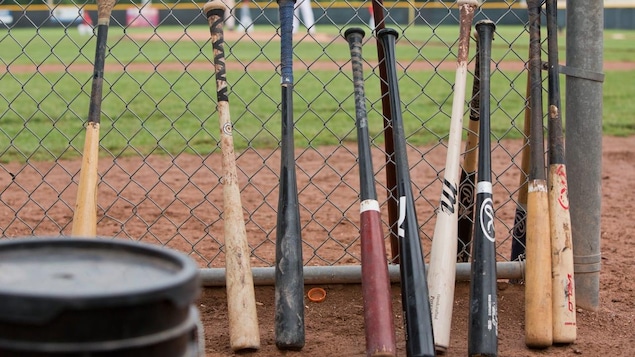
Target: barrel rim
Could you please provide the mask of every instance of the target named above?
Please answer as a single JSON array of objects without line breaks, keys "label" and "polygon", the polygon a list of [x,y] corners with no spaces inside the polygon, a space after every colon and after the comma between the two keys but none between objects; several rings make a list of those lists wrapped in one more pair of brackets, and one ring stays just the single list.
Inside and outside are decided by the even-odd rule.
[{"label": "barrel rim", "polygon": [[[18,250],[33,247],[91,248],[110,252],[122,249],[133,254],[147,255],[175,263],[180,269],[175,271],[173,275],[168,275],[157,284],[145,285],[111,293],[95,292],[77,293],[57,291],[50,293],[15,289],[5,286],[0,286],[0,300],[4,301],[0,308],[0,321],[27,321],[31,319],[38,321],[51,318],[63,310],[70,309],[78,310],[96,308],[104,308],[112,306],[127,306],[151,303],[167,300],[180,307],[186,307],[194,301],[199,291],[200,285],[199,269],[194,261],[183,253],[170,249],[142,242],[114,238],[98,237],[26,237],[6,238],[0,240],[0,252],[12,249]],[[28,317],[28,312],[33,312],[34,316]]]}]

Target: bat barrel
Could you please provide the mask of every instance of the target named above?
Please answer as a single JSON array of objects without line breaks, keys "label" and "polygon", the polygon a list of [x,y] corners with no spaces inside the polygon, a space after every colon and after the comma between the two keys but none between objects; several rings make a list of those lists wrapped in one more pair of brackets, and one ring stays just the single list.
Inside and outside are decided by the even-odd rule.
[{"label": "bat barrel", "polygon": [[344,34],[350,49],[353,74],[357,134],[358,138],[360,181],[360,222],[362,273],[362,292],[364,300],[364,312],[366,347],[366,356],[394,356],[396,352],[396,343],[389,278],[384,241],[381,225],[381,215],[376,195],[369,136],[367,115],[365,101],[362,53],[362,41],[365,34],[361,28],[350,28]]},{"label": "bat barrel", "polygon": [[276,346],[283,350],[301,350],[305,343],[304,304],[304,289],[301,226],[300,221],[298,195],[295,168],[293,106],[292,27],[294,4],[294,0],[279,0],[281,51],[281,148],[281,162],[276,233],[275,302],[275,334]]},{"label": "bat barrel", "polygon": [[491,47],[496,24],[488,20],[481,20],[475,26],[479,36],[480,90],[480,125],[478,175],[475,218],[476,226],[474,234],[472,267],[470,285],[470,305],[468,335],[468,356],[497,356],[498,350],[497,286],[496,269],[496,249],[494,223],[495,219],[492,196],[491,166],[490,117],[490,81]]},{"label": "bat barrel", "polygon": [[397,229],[399,238],[399,248],[403,314],[405,323],[406,351],[408,356],[435,356],[435,350],[429,296],[418,225],[411,185],[403,120],[401,114],[395,54],[396,41],[398,34],[394,29],[385,28],[377,31],[377,36],[381,43],[384,53],[390,101],[396,172],[399,216]]}]

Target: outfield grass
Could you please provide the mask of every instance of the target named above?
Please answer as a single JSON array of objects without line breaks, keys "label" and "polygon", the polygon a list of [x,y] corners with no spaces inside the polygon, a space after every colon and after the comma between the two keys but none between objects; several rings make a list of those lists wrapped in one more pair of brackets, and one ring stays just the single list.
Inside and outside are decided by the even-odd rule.
[{"label": "outfield grass", "polygon": [[[186,29],[175,26],[161,26],[156,29],[111,27],[109,31],[109,58],[123,63],[148,62],[178,62],[189,63],[199,61],[208,61],[208,39],[189,35],[195,33],[206,33],[208,29],[202,26],[191,26]],[[0,34],[1,59],[5,64],[90,63],[94,57],[94,38],[79,35],[75,28],[61,29],[56,28],[32,29],[17,28]],[[440,26],[433,30],[426,26],[414,26],[400,30],[399,58],[411,58],[424,57],[432,62],[456,57],[457,26]],[[526,61],[528,35],[524,28],[519,26],[498,26],[492,56],[495,61]],[[227,59],[235,58],[242,61],[261,60],[279,62],[279,45],[278,41],[258,42],[245,37],[238,42],[228,41]],[[295,57],[308,63],[321,59],[348,60],[347,44],[343,41],[335,41],[318,47],[314,41],[307,40],[295,43]],[[632,54],[635,49],[635,31],[606,30],[604,34],[605,61],[632,61]],[[318,26],[318,31],[337,38],[346,30],[332,26]],[[561,61],[565,60],[565,35],[561,34],[559,40],[561,51]],[[276,29],[271,26],[257,26],[256,30],[274,34]],[[179,40],[165,40],[165,34],[183,33]],[[365,51],[368,60],[376,59],[376,51]],[[370,47],[374,47],[374,40],[367,37]]]},{"label": "outfield grass", "polygon": [[[185,72],[109,72],[105,75],[101,144],[112,156],[136,155],[163,152],[174,155],[183,152],[205,155],[217,149],[217,115],[215,111],[215,84],[210,71],[189,70]],[[11,73],[0,73],[0,161],[53,160],[79,156],[83,144],[83,125],[87,115],[92,73]],[[350,67],[340,70],[295,70],[294,114],[297,122],[296,143],[299,147],[337,144],[356,140]],[[251,71],[247,73],[232,72],[227,75],[231,90],[230,102],[235,129],[234,139],[237,147],[277,147],[280,128],[279,100],[280,96],[280,78],[274,71]],[[401,71],[399,82],[406,129],[411,144],[425,144],[446,139],[451,108],[454,71]],[[90,38],[75,39],[75,33],[62,36],[43,31],[30,41],[33,31],[11,30],[15,44],[26,44],[26,51],[18,51],[7,44],[8,38],[0,36],[0,58],[5,63],[67,63],[92,61],[94,49]],[[135,42],[122,36],[115,30],[109,40],[111,50],[108,60],[121,62],[168,61],[176,59],[186,62],[209,61],[210,43],[205,41],[179,41],[170,45],[160,41]],[[519,138],[522,125],[526,74],[522,73],[493,71],[492,80],[492,128],[495,138]],[[609,135],[635,135],[635,123],[632,118],[635,87],[622,83],[633,83],[635,72],[607,72],[604,88],[604,132]],[[365,67],[370,129],[377,143],[383,142],[379,85],[377,75]],[[348,60],[348,50],[345,42],[329,44],[324,51],[313,44],[298,44],[295,51],[299,59],[313,62],[317,58]],[[255,49],[256,43],[232,43],[228,60],[253,60],[255,51],[264,51],[258,59],[275,61],[278,57],[279,43],[268,42]],[[455,60],[443,43],[453,36],[449,26],[434,32],[435,45],[421,43],[425,58]],[[425,30],[407,29],[398,49],[398,57],[403,61],[417,56],[418,46],[406,40],[425,38]],[[606,58],[617,60],[634,46],[630,31],[625,40],[613,39],[605,43]],[[365,57],[372,60],[376,54],[373,40],[365,51]],[[500,46],[502,35],[497,40],[498,54],[512,53]],[[337,31],[334,27],[319,30]]]}]

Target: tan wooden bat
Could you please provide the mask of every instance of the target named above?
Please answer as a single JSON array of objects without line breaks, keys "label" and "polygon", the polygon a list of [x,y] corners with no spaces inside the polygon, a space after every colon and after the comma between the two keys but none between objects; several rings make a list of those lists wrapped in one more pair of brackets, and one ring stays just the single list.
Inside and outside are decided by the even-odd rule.
[{"label": "tan wooden bat", "polygon": [[530,57],[529,61],[530,81],[531,132],[530,139],[531,161],[528,186],[527,207],[526,261],[525,276],[525,342],[528,347],[535,348],[549,347],[553,343],[552,318],[551,249],[548,192],[545,169],[542,97],[542,75],[540,25],[541,0],[528,0],[530,47]]},{"label": "tan wooden bat", "polygon": [[97,212],[98,159],[99,149],[100,121],[102,98],[103,76],[106,51],[107,37],[112,9],[117,1],[113,0],[98,0],[98,28],[93,77],[88,118],[86,128],[86,133],[75,207],[71,235],[75,236],[92,237],[96,236]]},{"label": "tan wooden bat", "polygon": [[203,10],[209,23],[214,56],[214,62],[217,90],[217,108],[219,116],[220,138],[220,145],[222,153],[223,182],[224,232],[226,252],[226,283],[229,321],[230,347],[235,351],[260,349],[260,339],[253,279],[249,258],[250,254],[250,249],[248,244],[236,168],[235,156],[233,140],[227,89],[224,49],[223,19],[225,11],[225,6],[221,0],[215,0],[205,3]]},{"label": "tan wooden bat", "polygon": [[553,343],[571,343],[575,341],[577,333],[573,251],[566,171],[564,143],[560,110],[560,94],[558,53],[557,4],[556,0],[546,0],[546,8],[548,51],[548,99],[549,103],[548,118],[549,140],[549,202],[552,261]]}]

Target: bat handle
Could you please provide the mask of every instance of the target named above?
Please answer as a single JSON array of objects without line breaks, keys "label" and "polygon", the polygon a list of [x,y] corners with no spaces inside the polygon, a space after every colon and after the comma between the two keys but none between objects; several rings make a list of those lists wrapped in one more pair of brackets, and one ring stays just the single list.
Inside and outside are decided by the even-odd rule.
[{"label": "bat handle", "polygon": [[292,39],[293,33],[293,21],[295,0],[278,0],[280,21],[281,61],[281,82],[283,86],[287,85],[291,85],[294,83],[292,62],[293,58],[293,43]]},{"label": "bat handle", "polygon": [[214,0],[208,2],[204,5],[203,10],[208,19],[214,56],[215,76],[217,87],[217,102],[228,102],[228,96],[226,74],[226,68],[224,50],[224,33],[223,28],[224,14],[226,7],[221,0]]}]

